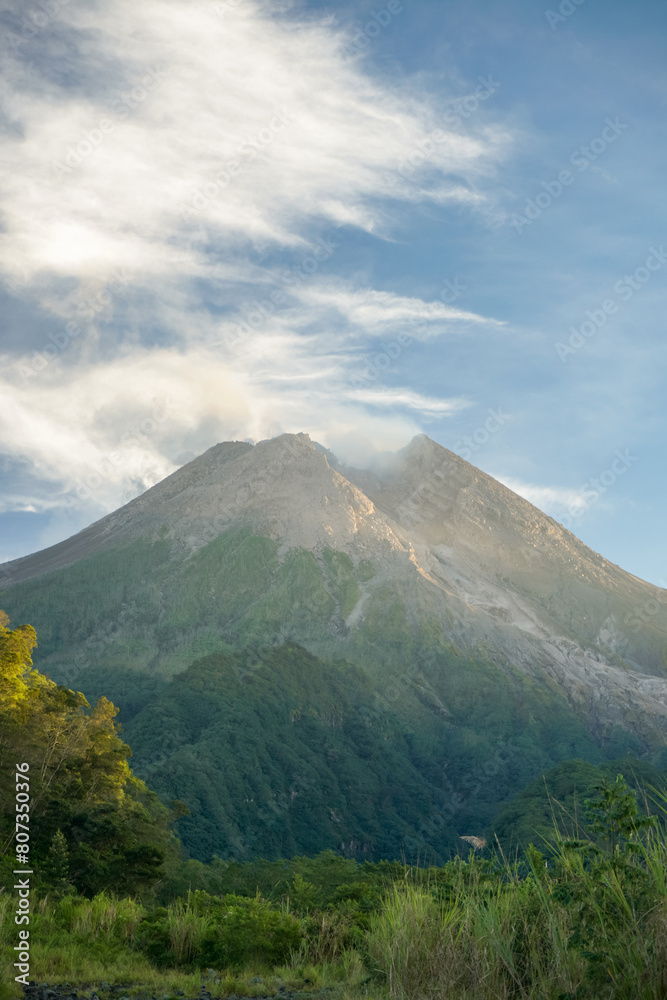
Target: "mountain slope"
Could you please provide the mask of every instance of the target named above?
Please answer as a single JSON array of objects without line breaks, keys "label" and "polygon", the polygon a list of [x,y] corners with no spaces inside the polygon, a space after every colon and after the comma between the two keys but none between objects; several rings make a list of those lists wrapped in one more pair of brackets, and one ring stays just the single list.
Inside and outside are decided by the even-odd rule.
[{"label": "mountain slope", "polygon": [[[493,808],[546,766],[575,755],[597,760],[630,752],[650,755],[664,745],[667,728],[667,595],[598,556],[556,522],[473,466],[422,436],[367,470],[347,469],[302,433],[252,445],[230,441],[216,446],[134,500],[67,541],[3,567],[10,584],[0,594],[0,602],[15,621],[31,621],[40,637],[37,667],[92,697],[104,693],[120,706],[123,722],[142,727],[136,750],[136,768],[148,767],[151,736],[169,731],[171,717],[162,710],[193,662],[205,657],[234,655],[244,649],[297,644],[327,663],[344,660],[362,670],[369,686],[362,700],[365,722],[375,734],[393,717],[397,733],[422,732],[426,747],[412,763],[432,791],[458,803],[437,850],[450,842],[455,817],[488,822],[492,814],[485,766],[495,767],[495,754],[513,738],[525,762],[498,791]],[[222,757],[212,758],[199,735],[192,743],[193,760],[202,754],[214,774],[221,775]],[[350,839],[362,843],[358,814],[349,815]],[[173,792],[165,758],[163,791]],[[299,824],[298,847],[306,850]]]},{"label": "mountain slope", "polygon": [[[475,606],[537,635],[556,630],[607,652],[638,658],[635,668],[665,676],[664,646],[667,641],[667,593],[627,573],[588,548],[568,530],[498,482],[422,435],[396,456],[396,460],[383,475],[357,474],[353,477],[377,507],[423,544],[417,547],[425,569],[439,584]],[[637,635],[643,618],[648,625],[642,638]],[[515,600],[508,600],[508,590],[514,593]],[[645,641],[650,633],[656,642]]]},{"label": "mountain slope", "polygon": [[[304,434],[283,436],[254,446],[234,442],[218,445],[130,503],[64,543],[4,566],[11,582],[7,600],[25,602],[13,614],[29,611],[48,643],[44,664],[57,676],[67,661],[94,666],[132,654],[136,667],[167,675],[186,666],[195,655],[252,641],[276,641],[288,636],[321,655],[362,658],[369,669],[417,655],[420,650],[451,644],[474,655],[483,648],[497,661],[555,681],[578,710],[630,726],[634,714],[651,715],[661,730],[667,713],[665,684],[667,636],[667,594],[612,565],[512,491],[422,435],[380,470],[365,472],[332,467],[324,454]],[[58,605],[57,591],[85,592],[88,604],[95,582],[117,574],[123,584],[86,615],[78,614],[69,635],[51,633],[53,622],[42,621],[45,599]],[[35,607],[29,595],[44,594]]]},{"label": "mountain slope", "polygon": [[564,839],[576,838],[588,826],[585,806],[586,798],[595,798],[595,788],[605,778],[611,785],[618,774],[622,774],[628,785],[636,792],[642,816],[648,811],[662,821],[662,812],[656,804],[665,793],[665,772],[646,762],[631,758],[622,758],[595,766],[580,759],[569,760],[548,770],[536,781],[531,783],[499,811],[487,833],[488,838],[497,835],[506,852],[527,847],[531,842],[544,851],[544,844],[553,842],[554,820]]},{"label": "mountain slope", "polygon": [[[294,643],[205,657],[177,676],[127,725],[124,734],[134,751],[136,772],[167,800],[185,800],[192,814],[179,821],[179,834],[193,855],[207,862],[213,854],[223,857],[284,857],[328,849],[376,860],[384,857],[444,861],[459,845],[458,836],[484,827],[511,791],[524,785],[539,767],[548,769],[558,760],[580,754],[600,760],[601,756],[585,726],[573,719],[565,704],[546,699],[526,684],[515,698],[498,682],[484,686],[484,669],[452,655],[441,663],[451,678],[451,713],[446,722],[433,713],[422,712],[416,725],[392,710],[379,717],[372,716],[373,686],[362,671],[345,663],[320,660]],[[471,711],[470,685],[477,694]]]}]

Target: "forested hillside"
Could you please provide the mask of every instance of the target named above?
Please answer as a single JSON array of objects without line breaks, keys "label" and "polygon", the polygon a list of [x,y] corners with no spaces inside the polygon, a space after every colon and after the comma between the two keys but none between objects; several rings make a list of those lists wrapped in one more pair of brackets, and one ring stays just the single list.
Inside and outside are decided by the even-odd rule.
[{"label": "forested hillside", "polygon": [[398,698],[391,705],[377,701],[370,680],[358,668],[317,658],[294,643],[209,656],[175,677],[126,727],[135,755],[137,772],[164,797],[183,800],[191,812],[177,823],[182,842],[194,856],[208,862],[213,854],[242,859],[259,856],[270,858],[334,849],[350,856],[375,860],[386,857],[441,862],[458,848],[460,835],[480,832],[492,819],[500,804],[562,758],[585,754],[592,760],[604,759],[588,732],[559,700],[546,698],[521,677],[512,691],[490,667],[451,653],[441,659],[439,673],[411,686],[412,697],[421,698],[426,709],[419,717],[406,711]]},{"label": "forested hillside", "polygon": [[[626,752],[633,747],[631,735],[618,727],[602,748],[557,692],[545,690],[524,674],[499,671],[492,663],[444,648],[418,671],[410,669],[380,694],[368,673],[341,660],[333,662],[313,655],[294,642],[209,655],[168,680],[133,668],[132,644],[117,638],[106,647],[106,668],[79,674],[87,699],[98,706],[88,714],[84,697],[43,681],[43,688],[85,729],[87,718],[104,717],[108,729],[116,712],[106,698],[125,705],[125,734],[133,749],[135,772],[168,802],[181,799],[189,812],[178,819],[177,829],[187,851],[204,862],[214,855],[243,859],[259,855],[270,858],[333,849],[354,857],[444,861],[456,847],[462,834],[478,833],[488,826],[500,806],[539,774],[566,758],[581,757],[594,763]],[[78,607],[60,622],[54,612],[45,642],[47,663],[53,642],[77,628],[76,622],[97,599],[92,584]],[[107,555],[106,592],[113,603],[115,588],[132,586],[132,574],[122,582]],[[85,563],[66,571],[70,577],[69,600],[78,604],[77,578],[90,585]],[[238,539],[240,565],[256,538]],[[66,821],[54,812],[46,827],[52,836]],[[388,622],[366,623],[387,639]],[[181,607],[198,605],[185,587]],[[196,561],[212,560],[213,552],[204,548]],[[306,573],[302,587],[318,594]],[[146,580],[146,600],[151,600],[150,576]],[[47,597],[48,576],[39,591]],[[219,555],[223,539],[214,546]],[[293,567],[285,579],[294,580]]]},{"label": "forested hillside", "polygon": [[[615,567],[515,493],[423,435],[370,470],[345,468],[303,433],[257,443],[225,442],[215,446],[127,504],[65,542],[7,565],[0,600],[14,621],[33,623],[40,637],[34,664],[65,690],[81,691],[92,706],[100,697],[114,702],[134,753],[134,769],[167,801],[182,799],[187,810],[177,827],[186,850],[204,862],[216,854],[240,859],[333,849],[361,859],[384,856],[444,860],[461,837],[487,830],[498,810],[544,771],[575,757],[596,765],[628,754],[659,765],[667,731],[667,706],[663,656],[667,627],[661,591]],[[635,628],[643,605],[652,609],[645,629]]]}]

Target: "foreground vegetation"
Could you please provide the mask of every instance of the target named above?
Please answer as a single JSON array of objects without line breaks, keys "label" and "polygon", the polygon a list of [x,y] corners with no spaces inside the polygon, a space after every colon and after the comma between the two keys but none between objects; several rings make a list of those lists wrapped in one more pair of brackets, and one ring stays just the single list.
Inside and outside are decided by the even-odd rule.
[{"label": "foreground vegetation", "polygon": [[[114,720],[118,709],[102,696],[92,708],[82,694],[57,685],[32,667],[31,653],[37,642],[34,630],[27,624],[11,631],[7,615],[0,611],[0,885],[7,885],[13,863],[15,827],[19,813],[28,812],[30,862],[40,874],[45,891],[59,883],[55,873],[66,851],[70,885],[85,896],[113,888],[115,892],[131,894],[148,889],[156,881],[166,859],[179,856],[178,844],[169,829],[170,812],[147,786],[133,775],[128,763],[131,750],[120,738]],[[15,773],[18,766],[28,771],[29,804],[16,805]]]},{"label": "foreground vegetation", "polygon": [[[235,881],[237,893],[196,890],[163,906],[98,894],[90,900],[74,893],[63,883],[41,899],[32,923],[34,978],[52,983],[65,980],[99,991],[102,983],[124,982],[127,992],[166,996],[195,995],[203,984],[212,996],[266,996],[297,989],[309,995],[324,987],[339,997],[471,1000],[659,1000],[667,993],[667,848],[662,824],[642,814],[620,774],[614,782],[603,781],[585,807],[588,830],[566,840],[557,831],[553,843],[511,860],[477,842],[478,850],[438,868],[420,869],[389,862],[363,865],[328,852],[314,859],[301,858],[281,863],[281,878],[263,895],[251,885],[253,867],[218,864],[215,876],[222,891]],[[8,981],[14,940],[13,901],[5,894],[0,897],[0,938]],[[655,796],[659,814],[667,812],[664,798]]]},{"label": "foreground vegetation", "polygon": [[[104,999],[121,983],[119,996],[192,997],[204,987],[211,996],[277,996],[297,990],[304,998],[323,991],[342,1000],[662,1000],[667,994],[667,795],[656,784],[641,803],[620,774],[614,778],[578,760],[562,766],[558,776],[569,804],[561,811],[551,802],[553,830],[536,848],[525,839],[529,814],[537,837],[544,826],[544,810],[529,811],[537,793],[528,789],[520,805],[525,828],[517,828],[511,809],[502,818],[508,829],[522,829],[524,847],[509,858],[498,840],[464,837],[474,849],[439,866],[421,867],[390,861],[360,863],[327,850],[316,856],[274,861],[184,860],[170,826],[183,808],[175,801],[169,811],[128,768],[129,750],[116,731],[114,706],[103,697],[92,708],[81,694],[58,686],[32,668],[30,655],[37,637],[29,625],[11,631],[5,615],[0,624],[0,1000],[19,997],[13,965],[17,940],[14,893],[14,769],[18,761],[30,760],[31,979],[53,985],[66,982]],[[577,803],[574,790],[583,785],[592,789],[586,801]]]}]

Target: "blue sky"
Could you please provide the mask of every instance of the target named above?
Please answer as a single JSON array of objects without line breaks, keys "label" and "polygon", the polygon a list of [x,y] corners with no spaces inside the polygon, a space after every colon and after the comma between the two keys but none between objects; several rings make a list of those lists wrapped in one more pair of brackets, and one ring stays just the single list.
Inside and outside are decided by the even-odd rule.
[{"label": "blue sky", "polygon": [[667,139],[666,5],[651,0],[636,3],[564,0],[560,3],[413,0],[367,3],[152,0],[48,1],[42,5],[3,4],[0,29],[4,78],[0,170],[0,469],[0,559],[11,559],[59,540],[113,509],[219,440],[269,437],[303,429],[348,461],[360,463],[375,449],[394,450],[422,431],[524,495],[613,562],[658,585],[667,586],[665,491],[667,215],[664,186]]}]

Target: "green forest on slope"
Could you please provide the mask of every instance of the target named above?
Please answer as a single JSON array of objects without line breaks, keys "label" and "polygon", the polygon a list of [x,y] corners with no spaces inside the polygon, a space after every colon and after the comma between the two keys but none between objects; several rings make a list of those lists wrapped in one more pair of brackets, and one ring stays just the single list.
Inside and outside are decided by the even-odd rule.
[{"label": "green forest on slope", "polygon": [[191,813],[178,821],[179,836],[193,856],[208,862],[213,854],[242,858],[259,855],[270,858],[331,848],[359,858],[377,859],[383,857],[444,861],[455,850],[460,835],[480,832],[491,820],[501,802],[560,759],[579,753],[602,759],[590,736],[563,706],[541,698],[527,685],[514,698],[501,677],[484,688],[479,683],[484,668],[470,661],[453,662],[448,693],[449,719],[426,711],[418,724],[395,711],[377,712],[371,681],[356,667],[320,660],[294,643],[205,657],[177,676],[125,726],[134,751],[137,773],[164,797],[183,800]]},{"label": "green forest on slope", "polygon": [[60,680],[82,672],[85,682],[87,667],[131,667],[170,676],[209,652],[242,648],[247,644],[280,641],[295,630],[315,639],[328,635],[327,625],[336,608],[348,614],[357,598],[359,582],[373,572],[369,564],[355,569],[346,555],[327,550],[320,561],[307,550],[293,549],[279,560],[277,542],[246,530],[225,533],[192,554],[174,553],[168,537],[139,540],[131,546],[108,550],[66,568],[0,591],[7,613],[33,621],[40,634],[39,664]]},{"label": "green forest on slope", "polygon": [[543,772],[564,759],[581,758],[593,763],[647,751],[631,733],[614,726],[593,735],[556,687],[484,657],[464,655],[447,641],[436,621],[410,622],[399,594],[381,590],[366,602],[358,630],[333,635],[330,622],[344,620],[375,571],[367,560],[356,567],[345,554],[326,549],[321,558],[294,548],[280,561],[275,541],[244,530],[224,534],[188,557],[174,555],[169,537],[140,540],[128,548],[109,550],[64,569],[12,587],[0,595],[12,615],[35,622],[40,638],[35,664],[57,682],[81,690],[92,704],[101,696],[113,700],[133,749],[135,771],[167,800],[181,799],[189,810],[176,827],[187,851],[204,862],[215,854],[242,858],[340,849],[359,859],[389,857],[439,862],[448,857],[461,836],[486,830],[500,806]]}]

